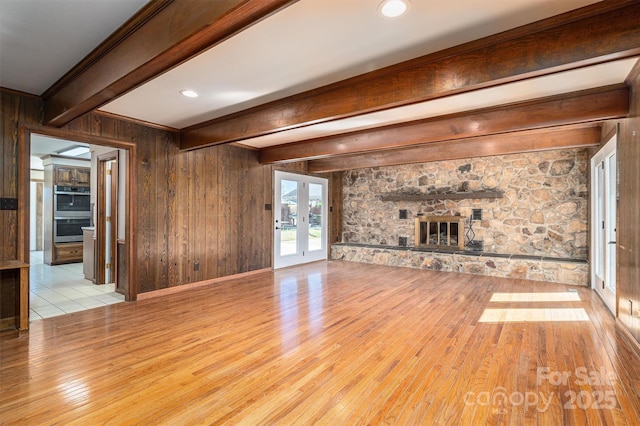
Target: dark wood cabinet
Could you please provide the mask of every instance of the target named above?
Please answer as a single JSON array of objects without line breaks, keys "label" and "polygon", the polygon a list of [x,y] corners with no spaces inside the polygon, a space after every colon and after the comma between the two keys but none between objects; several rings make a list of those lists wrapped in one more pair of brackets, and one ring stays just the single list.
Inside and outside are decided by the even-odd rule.
[{"label": "dark wood cabinet", "polygon": [[53,181],[54,185],[73,186],[90,186],[90,168],[69,166],[57,165],[54,168],[54,172]]},{"label": "dark wood cabinet", "polygon": [[55,243],[53,246],[53,257],[52,264],[68,263],[83,262],[83,242],[73,242],[71,243]]},{"label": "dark wood cabinet", "polygon": [[[77,196],[72,195],[75,191],[64,188],[61,194],[56,194],[56,186],[89,188],[91,183],[91,172],[90,161],[85,159],[71,159],[54,155],[43,157],[44,173],[43,221],[43,259],[45,264],[50,265],[69,263],[83,262],[83,253],[82,232],[78,227],[90,225],[91,212],[89,208],[76,210],[61,208],[60,204],[69,205],[69,198]],[[78,191],[79,194],[86,195],[84,205],[89,206],[89,193]],[[77,200],[73,198],[71,202],[75,204]]]}]

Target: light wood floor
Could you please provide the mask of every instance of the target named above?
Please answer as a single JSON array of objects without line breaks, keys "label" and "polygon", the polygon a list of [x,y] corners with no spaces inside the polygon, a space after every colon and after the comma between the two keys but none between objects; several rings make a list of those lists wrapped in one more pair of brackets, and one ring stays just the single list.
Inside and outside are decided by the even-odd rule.
[{"label": "light wood floor", "polygon": [[335,262],[317,263],[139,302],[120,304],[34,322],[28,335],[18,337],[12,332],[0,334],[0,423],[5,424],[260,424],[373,424],[431,425],[436,424],[545,424],[621,424],[638,425],[640,412],[640,361],[616,330],[614,321],[594,292],[581,287],[576,293],[568,286],[458,274]]}]

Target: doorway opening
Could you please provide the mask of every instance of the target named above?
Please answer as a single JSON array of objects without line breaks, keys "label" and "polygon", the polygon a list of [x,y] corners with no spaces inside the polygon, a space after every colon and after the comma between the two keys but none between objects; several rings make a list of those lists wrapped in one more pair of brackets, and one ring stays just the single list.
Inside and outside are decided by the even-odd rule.
[{"label": "doorway opening", "polygon": [[278,171],[274,173],[274,220],[275,224],[274,241],[274,269],[320,260],[327,259],[328,180],[323,178]]},{"label": "doorway opening", "polygon": [[612,313],[617,317],[616,288],[616,257],[617,241],[616,234],[617,228],[616,217],[618,198],[616,145],[618,140],[614,134],[607,142],[604,147],[594,155],[591,161],[591,185],[592,191],[591,204],[591,260],[592,268],[591,277],[592,287],[598,293]]},{"label": "doorway opening", "polygon": [[[112,211],[121,211],[123,220],[120,229],[114,227],[114,236],[120,230],[123,241],[128,231],[125,220],[128,216],[128,201],[126,197],[129,184],[127,178],[130,149],[123,147],[108,147],[100,141],[96,145],[93,136],[90,142],[77,140],[77,136],[64,131],[44,129],[24,132],[24,142],[27,149],[27,174],[30,202],[26,210],[29,226],[27,230],[30,283],[30,321],[118,303],[130,298],[127,287],[118,289],[114,274],[101,282],[97,280],[99,269],[96,262],[97,248],[104,244],[96,232],[96,207],[102,204],[97,201],[98,185],[97,171],[99,156],[111,152],[116,153],[109,166],[114,171]],[[82,148],[85,153],[74,156],[68,148]],[[125,161],[118,173],[117,161],[120,157]],[[123,194],[120,205],[115,197],[119,193]]]}]

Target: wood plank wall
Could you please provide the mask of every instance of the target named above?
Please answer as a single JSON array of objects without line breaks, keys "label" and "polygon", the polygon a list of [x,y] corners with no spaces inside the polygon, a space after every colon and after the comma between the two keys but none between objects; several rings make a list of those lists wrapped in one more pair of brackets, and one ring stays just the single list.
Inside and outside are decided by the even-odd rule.
[{"label": "wood plank wall", "polygon": [[342,229],[343,197],[343,172],[334,172],[324,176],[329,178],[329,205],[330,209],[329,236],[329,244],[342,241]]},{"label": "wood plank wall", "polygon": [[[42,102],[38,97],[26,96],[6,90],[0,90],[0,134],[2,138],[0,145],[0,198],[18,198],[18,182],[20,158],[20,123],[35,124],[40,122],[42,114]],[[0,210],[0,260],[12,260],[19,259],[18,228],[19,218],[16,210]],[[19,271],[0,271],[0,320],[14,317],[18,313],[16,304],[19,281]]]},{"label": "wood plank wall", "polygon": [[271,267],[271,213],[264,206],[272,202],[271,167],[259,165],[256,151],[228,145],[217,146],[191,151],[179,151],[175,134],[162,130],[148,127],[100,114],[90,113],[66,126],[66,130],[137,143],[137,193],[136,202],[138,213],[136,220],[136,291],[140,293]]},{"label": "wood plank wall", "polygon": [[[617,288],[619,321],[628,329],[638,342],[640,342],[640,219],[639,215],[640,209],[640,145],[640,61],[632,73],[631,82],[631,104],[629,118],[620,121],[617,149],[619,175],[618,232],[617,231],[618,247],[617,255],[618,263],[618,279]],[[633,307],[632,313],[630,301]]]},{"label": "wood plank wall", "polygon": [[[178,151],[177,134],[98,113],[91,113],[74,120],[62,129],[82,139],[83,134],[136,143],[137,159],[136,205],[139,212],[134,220],[136,236],[136,276],[133,284],[139,293],[271,267],[272,255],[272,212],[266,206],[273,203],[272,177],[274,167],[259,164],[257,151],[231,145],[222,145],[190,151]],[[2,90],[2,140],[0,155],[2,161],[0,197],[17,197],[17,182],[19,170],[19,125],[41,126],[41,102],[38,98]],[[0,259],[15,258],[18,245],[16,212],[1,212]],[[14,316],[17,275],[3,271],[0,295],[0,319]],[[341,186],[335,196],[332,182],[341,182],[341,173],[328,175],[333,211],[330,215],[331,241],[341,224]],[[306,161],[277,166],[282,170],[307,173]]]}]

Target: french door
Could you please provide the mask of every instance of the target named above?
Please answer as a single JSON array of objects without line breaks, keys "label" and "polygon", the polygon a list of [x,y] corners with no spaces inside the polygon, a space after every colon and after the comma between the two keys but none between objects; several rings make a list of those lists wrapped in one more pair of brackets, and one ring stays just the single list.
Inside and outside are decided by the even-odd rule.
[{"label": "french door", "polygon": [[280,268],[327,258],[327,210],[328,188],[327,179],[279,171],[275,171],[274,180],[274,230],[274,269]]},{"label": "french door", "polygon": [[592,241],[591,259],[592,265],[592,286],[599,294],[613,314],[616,315],[616,217],[617,191],[616,136],[615,136],[591,159],[592,209],[592,223],[591,227]]}]

